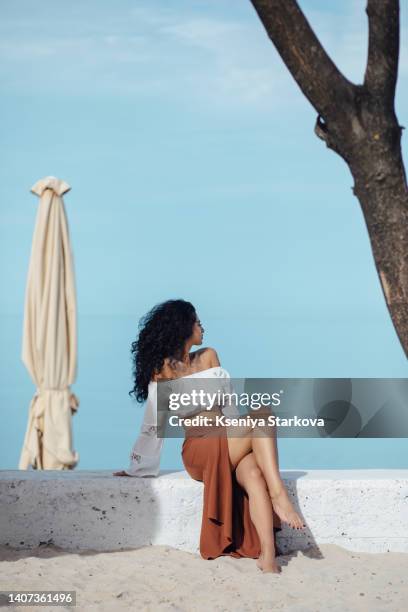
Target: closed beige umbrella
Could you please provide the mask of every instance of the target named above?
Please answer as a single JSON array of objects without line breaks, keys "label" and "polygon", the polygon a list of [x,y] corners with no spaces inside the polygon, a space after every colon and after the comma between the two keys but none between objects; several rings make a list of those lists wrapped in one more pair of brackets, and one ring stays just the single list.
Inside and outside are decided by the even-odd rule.
[{"label": "closed beige umbrella", "polygon": [[76,378],[77,352],[76,294],[73,261],[70,244],[68,226],[62,195],[70,190],[70,186],[62,180],[49,176],[38,181],[30,190],[40,198],[33,238],[26,289],[23,334],[22,359],[37,389],[29,407],[28,423],[18,469],[73,469],[78,462],[80,456],[72,448],[72,417],[79,405],[78,399],[70,389]]}]

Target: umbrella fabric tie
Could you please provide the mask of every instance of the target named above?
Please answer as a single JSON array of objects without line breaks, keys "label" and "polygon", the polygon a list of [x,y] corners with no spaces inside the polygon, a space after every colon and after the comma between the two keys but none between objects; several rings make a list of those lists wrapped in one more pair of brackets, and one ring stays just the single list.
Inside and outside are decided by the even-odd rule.
[{"label": "umbrella fabric tie", "polygon": [[37,395],[42,392],[45,391],[64,391],[69,389],[69,386],[57,387],[56,388],[41,386],[41,385],[37,387],[36,392]]},{"label": "umbrella fabric tie", "polygon": [[[70,391],[70,385],[55,388],[42,386],[41,385],[36,388],[36,391],[34,395],[34,399],[38,398],[42,392],[47,391]],[[71,409],[73,413],[77,411],[80,403],[78,397],[72,392],[70,392],[69,403]],[[36,413],[37,418],[42,415],[42,410],[38,413],[38,407]]]}]

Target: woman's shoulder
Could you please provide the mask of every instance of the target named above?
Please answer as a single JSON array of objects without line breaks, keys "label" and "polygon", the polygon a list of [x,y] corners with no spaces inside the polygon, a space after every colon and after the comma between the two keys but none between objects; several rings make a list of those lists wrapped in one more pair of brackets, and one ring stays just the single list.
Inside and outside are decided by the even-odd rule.
[{"label": "woman's shoulder", "polygon": [[203,347],[201,350],[203,351],[202,356],[203,360],[205,361],[205,365],[209,368],[213,367],[220,366],[220,362],[216,349],[212,347]]},{"label": "woman's shoulder", "polygon": [[[212,347],[203,347],[195,351],[190,353],[191,363],[194,367],[196,371],[208,369],[214,367],[220,366],[219,358],[216,350]],[[176,373],[171,365],[171,361],[169,358],[165,358],[160,372],[155,374],[152,379],[153,381],[166,380],[174,378],[174,374]],[[182,371],[177,374],[182,375]]]},{"label": "woman's shoulder", "polygon": [[214,347],[203,347],[191,353],[191,365],[193,365],[196,371],[203,370],[214,367],[220,366],[220,363],[217,352]]}]

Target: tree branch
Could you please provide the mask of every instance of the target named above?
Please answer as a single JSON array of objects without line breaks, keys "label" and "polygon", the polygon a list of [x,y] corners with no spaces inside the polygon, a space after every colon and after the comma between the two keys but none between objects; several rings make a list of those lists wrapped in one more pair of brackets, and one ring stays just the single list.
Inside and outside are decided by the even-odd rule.
[{"label": "tree branch", "polygon": [[296,0],[250,0],[254,7],[269,37],[289,70],[304,94],[318,113],[328,123],[338,118],[338,108],[345,110],[344,106],[352,105],[354,85],[345,78],[325,51],[302,12]]},{"label": "tree branch", "polygon": [[366,11],[369,23],[369,34],[368,55],[364,86],[368,91],[378,99],[382,99],[389,108],[393,109],[398,70],[399,50],[399,0],[368,0]]}]

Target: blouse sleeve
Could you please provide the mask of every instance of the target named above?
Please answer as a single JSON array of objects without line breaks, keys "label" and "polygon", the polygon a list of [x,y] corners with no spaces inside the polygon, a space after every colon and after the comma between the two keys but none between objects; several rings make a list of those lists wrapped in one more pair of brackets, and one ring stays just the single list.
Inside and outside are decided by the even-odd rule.
[{"label": "blouse sleeve", "polygon": [[158,476],[160,471],[160,459],[164,438],[157,438],[157,382],[153,381],[152,390],[147,400],[143,420],[140,431],[131,451],[129,468],[124,470],[127,475],[140,477],[147,476]]},{"label": "blouse sleeve", "polygon": [[223,405],[221,406],[221,410],[224,415],[231,418],[235,418],[240,416],[240,412],[238,408],[236,399],[234,395],[235,391],[230,377],[226,377],[224,384],[223,392],[227,395],[225,395]]}]

